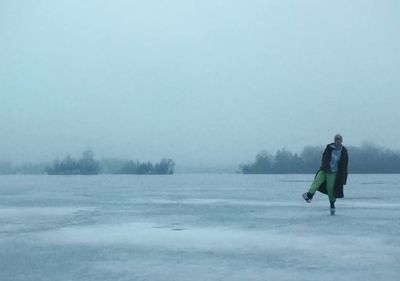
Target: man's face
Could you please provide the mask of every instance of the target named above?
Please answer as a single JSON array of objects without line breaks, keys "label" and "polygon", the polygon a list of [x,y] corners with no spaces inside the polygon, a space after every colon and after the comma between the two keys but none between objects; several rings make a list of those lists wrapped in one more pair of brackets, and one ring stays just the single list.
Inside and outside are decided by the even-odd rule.
[{"label": "man's face", "polygon": [[336,136],[335,139],[335,143],[337,146],[341,146],[342,144],[342,137]]}]

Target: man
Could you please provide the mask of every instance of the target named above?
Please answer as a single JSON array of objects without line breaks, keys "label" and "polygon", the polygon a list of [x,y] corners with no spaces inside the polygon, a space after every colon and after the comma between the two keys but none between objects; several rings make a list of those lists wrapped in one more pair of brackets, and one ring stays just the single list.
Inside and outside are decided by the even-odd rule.
[{"label": "man", "polygon": [[331,215],[335,215],[335,204],[336,198],[344,198],[343,187],[347,183],[348,167],[348,153],[346,148],[342,145],[343,137],[338,133],[334,138],[334,142],[327,145],[322,156],[321,166],[315,177],[313,182],[308,191],[302,195],[306,202],[310,203],[314,195],[317,190],[325,194],[327,194],[330,202],[330,209]]}]

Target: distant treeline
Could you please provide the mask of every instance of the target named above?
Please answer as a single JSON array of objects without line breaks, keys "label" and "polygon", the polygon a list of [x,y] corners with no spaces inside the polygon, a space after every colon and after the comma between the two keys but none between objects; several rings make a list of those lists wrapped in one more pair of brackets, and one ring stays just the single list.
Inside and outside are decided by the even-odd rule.
[{"label": "distant treeline", "polygon": [[[256,155],[254,162],[249,164],[243,164],[239,166],[239,172],[245,174],[272,174],[295,173],[313,173],[319,168],[324,147],[312,146],[306,146],[300,154],[290,152],[284,149],[277,151],[275,155],[263,151]],[[400,153],[387,149],[378,147],[372,144],[365,144],[360,147],[355,147],[351,146],[347,148],[349,152],[349,173],[400,173]]]},{"label": "distant treeline", "polygon": [[108,174],[126,174],[149,175],[170,175],[174,173],[174,168],[175,164],[173,160],[169,159],[163,159],[158,163],[143,162],[129,160],[113,159],[104,159],[99,161],[94,158],[94,153],[87,149],[82,155],[80,159],[73,158],[69,155],[62,159],[56,159],[51,164],[47,163],[34,164],[30,163],[26,163],[16,167],[14,167],[10,161],[0,161],[0,174],[38,174],[61,175],[85,175]]},{"label": "distant treeline", "polygon": [[[73,175],[80,174],[84,175],[105,174],[129,174],[152,175],[160,174],[165,175],[173,174],[175,165],[174,161],[170,159],[163,159],[158,163],[142,162],[130,160],[112,159],[95,160],[93,151],[85,151],[80,159],[75,159],[70,156],[56,160],[51,163],[41,163],[37,164],[27,163],[14,167],[10,161],[0,161],[0,174],[40,174],[61,175]],[[319,167],[321,163],[321,158],[324,147],[320,146],[306,146],[300,154],[290,152],[284,149],[279,150],[273,155],[266,151],[263,151],[257,154],[253,163],[239,165],[239,172],[245,174],[271,174],[294,173],[314,173]],[[373,144],[365,144],[360,147],[351,146],[347,147],[349,152],[349,173],[400,173],[400,152],[396,152],[389,149],[378,147]]]},{"label": "distant treeline", "polygon": [[94,159],[94,153],[91,151],[85,151],[83,154],[81,159],[75,159],[70,156],[65,157],[62,161],[58,159],[53,162],[53,165],[49,166],[46,170],[47,174],[52,175],[95,175],[99,173],[99,162]]}]

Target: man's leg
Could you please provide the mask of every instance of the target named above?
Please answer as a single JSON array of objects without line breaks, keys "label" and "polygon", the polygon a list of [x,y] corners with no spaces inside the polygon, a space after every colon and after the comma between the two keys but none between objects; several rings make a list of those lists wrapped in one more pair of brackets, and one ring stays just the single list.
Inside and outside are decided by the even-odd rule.
[{"label": "man's leg", "polygon": [[319,171],[314,180],[308,192],[314,195],[323,182],[327,180],[327,172],[326,174],[323,170]]},{"label": "man's leg", "polygon": [[327,177],[327,190],[330,203],[330,213],[331,215],[335,215],[335,202],[336,200],[334,192],[336,176],[336,174],[328,174]]},{"label": "man's leg", "polygon": [[327,185],[327,191],[329,199],[329,200],[331,203],[331,207],[334,207],[334,204],[336,200],[334,192],[335,182],[336,178],[336,174],[328,174],[326,175]]},{"label": "man's leg", "polygon": [[318,189],[321,184],[326,180],[326,173],[322,171],[319,171],[314,179],[314,180],[308,192],[304,193],[302,196],[304,200],[308,203],[310,203],[315,193]]}]

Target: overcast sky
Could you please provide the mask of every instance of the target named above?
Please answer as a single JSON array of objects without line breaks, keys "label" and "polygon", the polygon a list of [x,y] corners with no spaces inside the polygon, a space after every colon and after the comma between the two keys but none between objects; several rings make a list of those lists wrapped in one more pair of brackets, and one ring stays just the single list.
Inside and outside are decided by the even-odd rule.
[{"label": "overcast sky", "polygon": [[273,153],[282,147],[297,153],[306,145],[324,145],[333,140],[334,133],[342,133],[345,145],[358,146],[367,141],[400,151],[400,0],[344,0],[334,1],[312,0],[116,0],[110,1],[82,0],[40,0],[30,1],[0,0],[0,158],[15,161],[46,161],[69,154],[79,157],[82,151],[89,148],[95,152],[97,158],[110,157],[157,161],[164,157],[173,158],[178,165],[215,165],[236,164],[252,161],[257,153],[264,149]]}]

